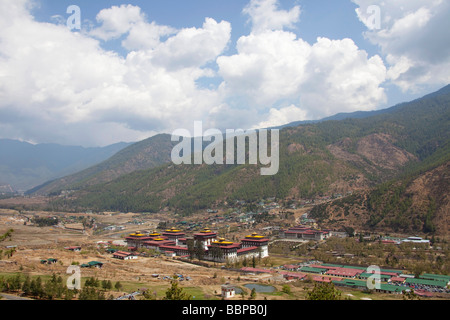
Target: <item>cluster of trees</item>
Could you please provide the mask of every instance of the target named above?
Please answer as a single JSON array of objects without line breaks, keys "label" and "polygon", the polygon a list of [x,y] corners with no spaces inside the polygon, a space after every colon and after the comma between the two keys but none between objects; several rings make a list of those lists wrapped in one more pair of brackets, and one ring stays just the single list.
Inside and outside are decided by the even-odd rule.
[{"label": "cluster of trees", "polygon": [[57,225],[59,223],[59,219],[56,217],[34,217],[32,220],[32,222],[36,225],[40,227]]},{"label": "cluster of trees", "polygon": [[[0,259],[2,259],[4,255],[5,256],[8,258],[10,258],[14,253],[16,249],[14,247],[6,250],[0,250]],[[5,239],[10,239],[12,238],[12,234],[14,231],[13,229],[9,229],[7,232],[1,235],[0,236],[0,242],[7,240]]]},{"label": "cluster of trees", "polygon": [[27,275],[23,280],[22,275],[18,274],[8,278],[0,277],[0,290],[3,292],[22,293],[22,295],[38,299],[48,300],[61,299],[72,300],[75,295],[74,291],[68,289],[62,278],[53,274],[52,278],[48,281],[44,282],[40,276],[32,279]]},{"label": "cluster of trees", "polygon": [[[116,282],[114,286],[110,280],[100,281],[93,277],[86,279],[85,284],[81,290],[72,289],[74,290],[68,289],[67,285],[61,276],[57,276],[54,273],[51,278],[47,281],[42,280],[40,276],[33,278],[27,275],[23,278],[21,274],[17,274],[14,276],[5,278],[4,276],[0,277],[0,292],[10,292],[36,299],[47,300],[63,300],[70,300],[77,298],[80,300],[106,300],[105,292],[113,290],[121,290],[122,286],[120,282]],[[112,299],[111,295],[108,299]]]},{"label": "cluster of trees", "polygon": [[341,298],[341,291],[337,290],[334,285],[333,283],[321,282],[322,283],[315,282],[314,287],[312,290],[307,289],[307,300],[340,300]]}]

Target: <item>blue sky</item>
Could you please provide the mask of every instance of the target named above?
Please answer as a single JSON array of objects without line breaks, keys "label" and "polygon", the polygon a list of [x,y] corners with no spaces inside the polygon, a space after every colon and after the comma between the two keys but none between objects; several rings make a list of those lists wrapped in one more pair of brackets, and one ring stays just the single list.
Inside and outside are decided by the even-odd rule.
[{"label": "blue sky", "polygon": [[[170,133],[179,128],[191,128],[194,121],[203,120],[204,128],[245,129],[284,124],[293,121],[322,118],[336,113],[380,109],[413,99],[438,89],[450,82],[450,43],[448,15],[450,4],[444,1],[412,0],[385,1],[379,0],[244,0],[222,1],[194,0],[142,1],[6,0],[0,20],[0,138],[89,146],[104,145],[120,141],[137,141],[161,132]],[[66,11],[70,5],[77,5],[81,11],[81,30],[68,30],[66,22],[70,15]],[[379,9],[379,16],[371,16],[370,5]],[[371,19],[375,17],[381,24],[376,28],[371,28]]]}]

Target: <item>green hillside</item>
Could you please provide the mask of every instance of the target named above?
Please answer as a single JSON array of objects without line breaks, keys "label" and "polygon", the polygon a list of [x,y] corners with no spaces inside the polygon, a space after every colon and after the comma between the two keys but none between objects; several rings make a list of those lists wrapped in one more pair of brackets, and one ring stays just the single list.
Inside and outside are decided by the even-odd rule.
[{"label": "green hillside", "polygon": [[170,161],[170,152],[173,146],[170,135],[165,134],[161,134],[133,144],[125,148],[106,160],[94,166],[88,168],[80,172],[48,182],[28,191],[28,194],[44,194],[57,195],[63,190],[77,190],[89,186],[110,181],[125,174],[138,170],[153,168]]},{"label": "green hillside", "polygon": [[[267,197],[286,198],[307,198],[326,195],[354,193],[375,189],[381,194],[392,191],[396,181],[403,181],[407,175],[414,177],[449,160],[448,144],[450,139],[450,85],[435,93],[391,108],[388,112],[365,118],[323,122],[283,128],[280,132],[280,168],[278,174],[271,176],[261,176],[258,165],[174,165],[170,163],[151,169],[132,172],[116,179],[90,186],[76,192],[72,198],[55,201],[54,206],[85,208],[97,210],[143,211],[155,212],[164,206],[185,214],[216,205],[226,200],[237,199],[252,201]],[[393,206],[385,210],[402,210]],[[376,200],[367,202],[375,205]]]}]

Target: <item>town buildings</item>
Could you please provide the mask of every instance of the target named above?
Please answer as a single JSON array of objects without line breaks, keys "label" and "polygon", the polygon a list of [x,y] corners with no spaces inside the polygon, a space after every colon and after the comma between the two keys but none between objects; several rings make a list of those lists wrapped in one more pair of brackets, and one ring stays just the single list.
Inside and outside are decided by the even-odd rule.
[{"label": "town buildings", "polygon": [[280,236],[281,238],[297,240],[301,239],[302,240],[322,240],[327,239],[330,235],[330,231],[320,230],[301,225],[299,226],[292,227],[286,230],[280,230]]},{"label": "town buildings", "polygon": [[[176,228],[166,229],[163,233],[154,232],[150,234],[144,234],[138,231],[125,238],[129,247],[134,248],[140,248],[153,249],[164,254],[168,253],[177,256],[189,256],[194,252],[203,259],[219,262],[233,262],[248,258],[263,258],[269,256],[268,247],[269,239],[256,233],[248,235],[238,243],[232,242],[219,237],[217,233],[212,231],[208,228],[205,228],[201,231],[193,234],[189,239],[184,232]],[[203,252],[199,255],[198,250]]]}]

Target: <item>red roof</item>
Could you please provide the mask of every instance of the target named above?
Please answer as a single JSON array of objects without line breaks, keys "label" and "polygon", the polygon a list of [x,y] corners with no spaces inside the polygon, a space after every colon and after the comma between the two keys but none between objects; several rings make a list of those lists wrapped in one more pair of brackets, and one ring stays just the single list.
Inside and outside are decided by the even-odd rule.
[{"label": "red roof", "polygon": [[255,246],[251,246],[253,247],[249,247],[238,249],[237,252],[238,254],[241,253],[249,251],[257,250],[259,248]]},{"label": "red roof", "polygon": [[250,272],[263,273],[272,273],[275,271],[268,269],[255,268],[247,267],[243,267],[239,270],[246,272]]},{"label": "red roof", "polygon": [[153,246],[157,246],[168,245],[175,244],[175,242],[171,240],[167,240],[157,241],[151,240],[153,241],[147,241],[143,242],[143,244]]},{"label": "red roof", "polygon": [[139,237],[133,236],[129,236],[124,239],[129,240],[141,240],[139,241],[150,240],[154,238],[155,237],[143,236]]},{"label": "red roof", "polygon": [[134,255],[136,254],[128,252],[122,251],[117,251],[112,255],[114,256],[125,257]]},{"label": "red roof", "polygon": [[327,271],[326,274],[340,276],[349,276],[353,277],[363,272],[363,270],[358,269],[342,268],[338,268],[336,269]]},{"label": "red roof", "polygon": [[184,236],[187,234],[183,232],[163,232],[163,234],[162,232],[163,236]]},{"label": "red roof", "polygon": [[159,247],[162,249],[166,249],[175,251],[177,250],[188,251],[188,248],[187,247],[175,246],[167,245],[163,245]]},{"label": "red roof", "polygon": [[281,274],[286,277],[290,277],[302,279],[306,277],[307,275],[303,273],[296,272],[280,271],[280,275]]},{"label": "red roof", "polygon": [[289,265],[284,265],[284,268],[289,269],[298,269],[299,267],[299,265],[287,264]]},{"label": "red roof", "polygon": [[414,292],[416,294],[420,296],[431,297],[433,297],[433,293],[431,292],[430,292],[423,290],[419,289],[415,289]]},{"label": "red roof", "polygon": [[392,277],[391,276],[390,281],[399,282],[403,282],[401,283],[405,282],[406,278],[395,276],[396,277]]},{"label": "red roof", "polygon": [[341,281],[342,279],[343,278],[339,278],[333,277],[334,278],[329,277],[319,276],[314,276],[312,277],[313,281],[322,282],[331,282],[332,280],[337,281]]},{"label": "red roof", "polygon": [[268,238],[254,239],[249,238],[248,238],[241,239],[241,242],[268,242],[269,240]]}]

